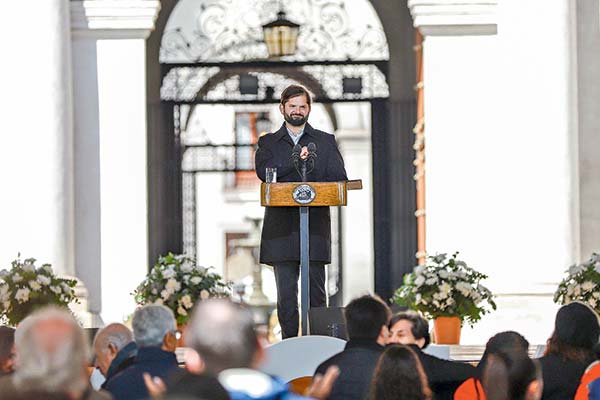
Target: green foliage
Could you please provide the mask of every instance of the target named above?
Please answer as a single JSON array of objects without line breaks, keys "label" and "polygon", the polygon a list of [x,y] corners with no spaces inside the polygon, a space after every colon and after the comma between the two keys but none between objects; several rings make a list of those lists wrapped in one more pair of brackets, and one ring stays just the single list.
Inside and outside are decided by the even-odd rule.
[{"label": "green foliage", "polygon": [[133,293],[136,302],[141,305],[150,304],[163,304],[171,309],[175,314],[178,324],[186,324],[189,319],[189,312],[196,301],[213,297],[228,297],[230,293],[230,285],[224,282],[221,276],[208,268],[197,266],[194,259],[185,255],[175,255],[171,253],[160,257],[144,281],[140,283]]},{"label": "green foliage", "polygon": [[600,314],[600,254],[594,253],[587,261],[581,264],[571,266],[565,273],[564,279],[560,282],[554,295],[554,302],[561,304],[567,304],[573,301],[580,301],[586,303]]},{"label": "green foliage", "polygon": [[47,305],[53,305],[67,308],[70,302],[78,302],[75,296],[74,288],[77,282],[76,280],[60,278],[55,275],[50,264],[45,264],[40,267],[35,266],[35,259],[29,258],[22,261],[18,258],[12,262],[11,270],[0,270],[0,318],[9,324],[15,326],[33,311]]},{"label": "green foliage", "polygon": [[425,265],[416,266],[411,273],[405,275],[403,279],[403,286],[396,290],[392,300],[398,304],[421,312],[429,318],[435,318],[441,316],[456,316],[471,325],[480,320],[482,316],[497,308],[490,290],[479,283],[488,277],[472,269],[464,262],[457,259],[458,252],[448,258],[446,254],[440,254],[428,257]]}]

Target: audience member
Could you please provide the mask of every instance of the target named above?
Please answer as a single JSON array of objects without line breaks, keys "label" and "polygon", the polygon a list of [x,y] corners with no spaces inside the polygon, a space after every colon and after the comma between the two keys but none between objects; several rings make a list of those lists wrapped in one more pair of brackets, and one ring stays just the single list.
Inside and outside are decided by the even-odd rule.
[{"label": "audience member", "polygon": [[133,335],[130,329],[126,326],[120,323],[112,323],[98,331],[95,337],[93,346],[95,355],[95,365],[106,379],[102,386],[104,388],[111,379],[117,374],[132,364],[137,353],[137,346],[133,339]]},{"label": "audience member", "polygon": [[390,311],[388,307],[380,298],[369,295],[365,295],[351,301],[346,307],[344,313],[349,341],[347,343],[344,350],[323,362],[316,370],[316,374],[323,374],[331,366],[337,366],[340,371],[340,376],[334,384],[329,399],[334,400],[361,400],[367,397],[374,370],[378,359],[383,352],[389,334],[387,325],[390,317]]},{"label": "audience member", "polygon": [[405,311],[393,315],[390,320],[389,325],[389,338],[387,342],[389,344],[397,343],[398,344],[410,345],[415,344],[422,349],[427,347],[430,342],[429,323],[417,313],[412,311]]},{"label": "audience member", "polygon": [[543,382],[541,375],[541,370],[537,362],[529,358],[528,354],[518,349],[505,351],[498,351],[488,357],[483,374],[483,385],[487,400],[538,400],[541,398]]},{"label": "audience member", "polygon": [[488,340],[484,353],[476,369],[475,376],[467,380],[461,384],[454,394],[454,400],[485,400],[485,395],[481,382],[486,364],[490,356],[499,352],[506,352],[513,351],[520,352],[526,355],[528,354],[529,342],[523,336],[516,332],[511,331],[507,331],[496,334]]},{"label": "audience member", "polygon": [[595,360],[594,347],[597,343],[600,332],[598,318],[594,311],[584,304],[578,302],[574,302],[560,308],[556,316],[554,332],[548,341],[545,355],[540,360],[544,382],[542,398],[546,400],[570,399],[574,397],[582,375],[590,363]]},{"label": "audience member", "polygon": [[0,376],[11,374],[14,370],[14,359],[15,353],[14,338],[15,332],[14,328],[6,326],[0,326]]},{"label": "audience member", "polygon": [[401,340],[403,344],[409,345],[419,358],[428,379],[428,382],[436,400],[453,399],[454,392],[464,381],[474,376],[476,371],[474,367],[466,363],[456,362],[441,359],[427,354],[422,351],[429,343],[429,335],[428,322],[416,312],[412,311],[405,311],[397,314],[393,316],[390,322],[390,336],[388,342],[397,343]]},{"label": "audience member", "polygon": [[599,381],[593,384],[596,389],[596,393],[595,394],[596,398],[600,399],[600,356],[599,352],[600,348],[600,343],[595,346],[596,361],[590,364],[585,371],[582,376],[577,390],[575,395],[574,400],[588,400],[588,398],[592,398],[590,391],[591,384],[595,381]]},{"label": "audience member", "polygon": [[85,334],[71,314],[64,310],[51,307],[36,311],[21,322],[15,333],[15,342],[16,366],[14,374],[0,378],[0,392],[4,400],[43,399],[96,400],[110,399],[109,394],[92,390],[88,381],[87,370],[89,351]]},{"label": "audience member", "polygon": [[144,382],[143,374],[147,373],[164,379],[176,370],[178,366],[174,352],[177,346],[176,329],[176,322],[172,311],[165,306],[152,304],[137,309],[134,314],[132,322],[134,337],[138,347],[138,352],[131,365],[111,378],[104,387],[118,400],[126,400],[145,399],[149,395]]},{"label": "audience member", "polygon": [[[600,400],[600,378],[598,378],[589,383],[587,387],[588,391],[586,395],[585,399],[594,400]],[[580,400],[576,395],[575,400]]]},{"label": "audience member", "polygon": [[[280,380],[265,374],[257,370],[264,357],[264,348],[254,329],[254,320],[251,312],[228,300],[222,299],[213,299],[200,302],[196,307],[186,333],[186,345],[196,351],[199,357],[193,370],[197,375],[187,373],[174,382],[168,382],[167,398],[176,398],[193,395],[208,400],[225,398],[229,397],[234,400],[248,399],[259,400],[275,399],[286,400],[303,399],[303,397],[291,393],[287,385]],[[326,398],[337,375],[334,368],[327,372],[326,376],[312,384],[307,394],[314,398],[321,399]],[[152,393],[159,393],[161,385],[146,375],[147,384],[152,388]],[[218,388],[227,389],[219,392]]]},{"label": "audience member", "polygon": [[407,346],[396,344],[392,344],[385,349],[378,362],[375,369],[371,386],[369,400],[427,400],[431,399],[431,391],[428,385],[426,377],[419,359],[411,348]]}]

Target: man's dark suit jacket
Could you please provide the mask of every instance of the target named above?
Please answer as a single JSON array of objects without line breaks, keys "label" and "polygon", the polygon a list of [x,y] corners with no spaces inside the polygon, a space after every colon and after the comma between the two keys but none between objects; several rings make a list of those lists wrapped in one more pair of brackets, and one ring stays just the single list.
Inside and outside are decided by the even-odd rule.
[{"label": "man's dark suit jacket", "polygon": [[318,366],[315,373],[324,374],[329,366],[336,365],[340,370],[340,374],[334,384],[328,400],[363,400],[367,398],[374,370],[378,360],[384,349],[384,348],[372,340],[350,340],[346,345],[344,350],[328,359]]},{"label": "man's dark suit jacket", "polygon": [[133,364],[138,351],[136,343],[132,341],[122,348],[117,354],[115,358],[111,363],[108,370],[106,375],[105,380],[101,387],[104,389],[110,380],[120,372],[127,368]]},{"label": "man's dark suit jacket", "polygon": [[[280,262],[293,261],[299,261],[300,257],[299,222],[299,212],[297,207],[265,207],[265,212],[261,242],[260,255],[260,262],[265,264],[276,265]],[[284,123],[281,128],[276,132],[265,135],[260,138],[255,156],[256,173],[261,180],[265,182],[265,170],[268,166],[277,168],[277,182],[299,182],[301,178],[293,164],[291,156],[294,145]],[[300,146],[307,146],[311,142],[315,144],[317,156],[314,169],[307,177],[308,181],[321,182],[346,181],[347,177],[343,161],[334,136],[313,128],[307,123],[299,142]],[[309,214],[310,246],[310,260],[327,264],[331,262],[331,229],[329,207],[310,207]]]},{"label": "man's dark suit jacket", "polygon": [[111,393],[115,400],[128,400],[145,399],[149,397],[143,378],[143,373],[147,372],[152,376],[160,377],[164,382],[170,374],[177,370],[178,366],[175,354],[172,352],[167,352],[158,347],[140,347],[133,363],[133,364],[116,375],[108,382],[104,389]]},{"label": "man's dark suit jacket", "polygon": [[455,390],[466,380],[476,375],[476,368],[469,364],[460,362],[455,362],[441,359],[425,353],[416,345],[409,345],[413,349],[418,356],[428,379],[429,385],[434,394],[435,400],[452,400]]}]

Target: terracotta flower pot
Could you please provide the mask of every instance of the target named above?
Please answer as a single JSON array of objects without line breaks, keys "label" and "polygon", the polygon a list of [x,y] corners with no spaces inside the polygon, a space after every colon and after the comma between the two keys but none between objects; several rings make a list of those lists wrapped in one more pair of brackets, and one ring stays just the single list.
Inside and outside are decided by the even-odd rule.
[{"label": "terracotta flower pot", "polygon": [[452,316],[448,317],[442,316],[434,319],[434,325],[435,343],[440,344],[460,344],[461,322],[459,317]]}]

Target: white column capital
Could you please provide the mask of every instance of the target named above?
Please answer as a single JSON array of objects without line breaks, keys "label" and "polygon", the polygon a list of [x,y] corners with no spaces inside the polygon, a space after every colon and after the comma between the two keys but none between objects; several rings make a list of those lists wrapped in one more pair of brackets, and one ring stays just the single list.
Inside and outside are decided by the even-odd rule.
[{"label": "white column capital", "polygon": [[428,36],[449,36],[472,35],[495,35],[497,32],[497,19],[496,14],[497,4],[497,0],[409,0],[408,5],[414,21],[414,26],[420,30],[423,35]]},{"label": "white column capital", "polygon": [[71,29],[74,36],[86,36],[112,38],[147,38],[155,26],[155,22],[160,9],[160,0],[83,0],[83,1],[70,1]]}]

